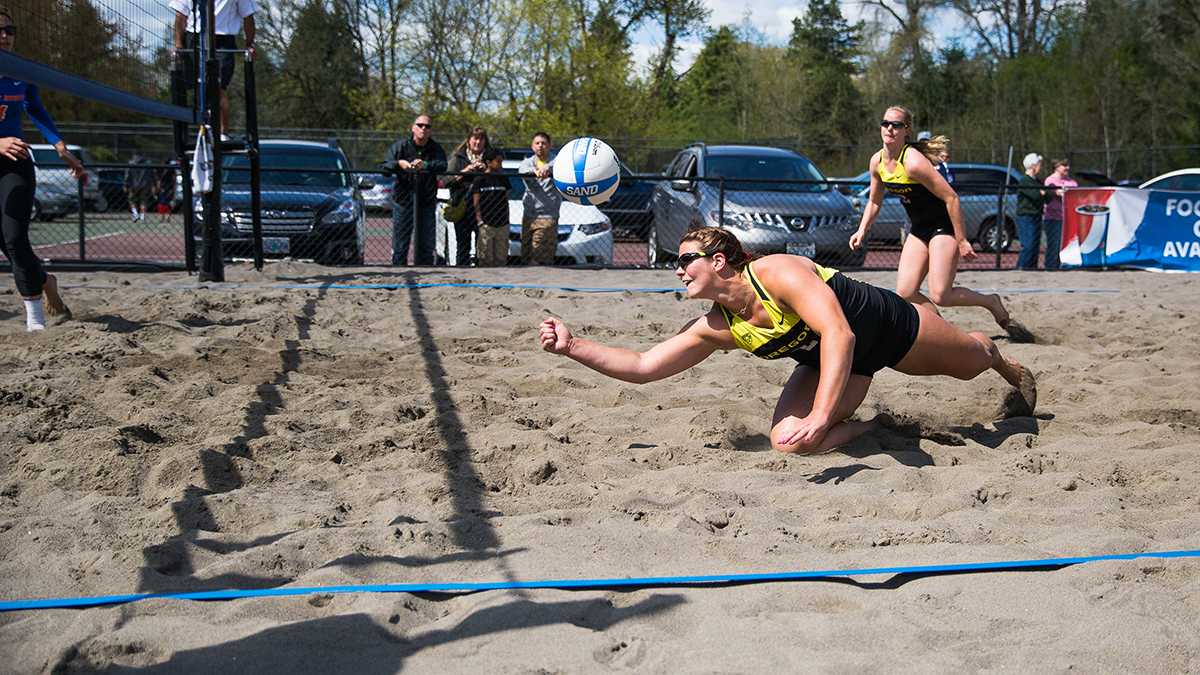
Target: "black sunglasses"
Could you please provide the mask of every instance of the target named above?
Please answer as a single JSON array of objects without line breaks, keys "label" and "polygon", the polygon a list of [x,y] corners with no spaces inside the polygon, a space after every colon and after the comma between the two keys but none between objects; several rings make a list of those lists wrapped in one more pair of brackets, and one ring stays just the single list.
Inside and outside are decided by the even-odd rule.
[{"label": "black sunglasses", "polygon": [[686,268],[694,261],[700,258],[709,256],[709,253],[702,251],[694,251],[681,254],[677,257],[676,264],[676,268],[682,270]]},{"label": "black sunglasses", "polygon": [[894,121],[885,119],[880,121],[880,128],[890,128],[896,130],[904,128],[908,125],[902,121]]},{"label": "black sunglasses", "polygon": [[425,129],[431,128],[431,124],[425,123],[414,123],[414,126]]},{"label": "black sunglasses", "polygon": [[17,29],[15,25],[10,25],[6,26],[0,27],[0,33],[3,33],[11,37],[17,35]]}]

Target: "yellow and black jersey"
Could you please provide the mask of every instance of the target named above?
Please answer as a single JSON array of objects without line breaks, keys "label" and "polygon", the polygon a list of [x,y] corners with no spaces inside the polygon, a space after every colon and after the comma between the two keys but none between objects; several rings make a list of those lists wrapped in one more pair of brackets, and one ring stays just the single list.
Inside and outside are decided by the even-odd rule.
[{"label": "yellow and black jersey", "polygon": [[[916,340],[920,319],[912,306],[894,293],[848,278],[835,269],[814,264],[818,275],[833,291],[856,338],[851,373],[871,376],[880,369],[893,366],[905,356]],[[757,327],[721,305],[717,305],[725,318],[737,347],[765,359],[791,358],[804,365],[820,368],[820,336],[795,313],[784,311],[757,278],[750,263],[743,272],[771,319],[771,327]]]},{"label": "yellow and black jersey", "polygon": [[880,179],[887,191],[901,200],[914,229],[931,230],[948,229],[952,234],[953,230],[945,202],[922,184],[908,175],[904,164],[906,153],[913,147],[906,144],[895,163],[894,171],[888,172],[881,149],[878,160],[878,171]]},{"label": "yellow and black jersey", "polygon": [[[759,300],[767,310],[773,325],[767,328],[757,326],[743,319],[723,306],[718,305],[725,317],[737,346],[761,358],[772,359],[784,357],[801,358],[798,354],[816,349],[820,337],[796,314],[783,311],[761,284],[752,270],[752,265],[748,264],[742,273],[752,285]],[[814,264],[819,276],[826,283],[837,273],[836,269],[827,268]]]}]

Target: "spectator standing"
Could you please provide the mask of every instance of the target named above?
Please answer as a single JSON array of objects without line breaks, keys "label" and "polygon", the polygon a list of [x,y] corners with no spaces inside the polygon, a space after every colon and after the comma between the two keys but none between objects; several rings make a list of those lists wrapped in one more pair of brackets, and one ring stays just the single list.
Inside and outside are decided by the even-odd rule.
[{"label": "spectator standing", "polygon": [[1054,170],[1044,181],[1044,185],[1056,188],[1053,196],[1047,201],[1043,211],[1043,226],[1045,231],[1046,247],[1044,258],[1044,269],[1060,269],[1059,253],[1061,248],[1061,234],[1064,209],[1063,202],[1064,188],[1077,187],[1079,183],[1069,176],[1070,168],[1069,162],[1065,159],[1058,159],[1053,161]]},{"label": "spectator standing", "polygon": [[[238,50],[237,37],[240,30],[245,32],[245,49],[250,59],[254,59],[255,25],[254,14],[257,10],[255,0],[214,0],[215,25],[214,29],[216,50]],[[196,32],[201,24],[200,15],[206,4],[200,0],[171,0],[170,7],[175,11],[174,28],[174,46],[189,83],[196,82],[197,71],[190,52],[196,43]],[[235,53],[218,51],[217,58],[219,65],[220,113],[220,132],[222,140],[227,140],[229,109],[227,90],[233,76],[235,64]]]},{"label": "spectator standing", "polygon": [[509,223],[508,194],[508,185],[507,178],[501,174],[502,168],[502,159],[500,153],[492,147],[483,152],[482,158],[487,172],[475,178],[470,187],[471,205],[470,212],[478,228],[477,262],[480,267],[503,266],[507,264]]},{"label": "spectator standing", "polygon": [[154,169],[148,166],[150,161],[138,152],[131,159],[125,174],[124,186],[131,213],[132,222],[144,221],[147,208],[152,202],[156,180]]},{"label": "spectator standing", "polygon": [[435,263],[436,236],[435,221],[437,202],[437,175],[446,171],[447,161],[445,150],[433,139],[431,117],[422,113],[415,118],[408,138],[397,141],[390,146],[383,170],[396,176],[393,194],[392,266],[406,265],[410,243],[416,226],[415,265],[431,266]]},{"label": "spectator standing", "polygon": [[[486,131],[483,127],[474,127],[466,139],[455,148],[448,162],[447,172],[452,174],[457,173],[482,172],[486,167],[483,158],[484,152],[492,147]],[[456,237],[456,265],[465,266],[470,264],[472,238],[476,235],[477,220],[472,208],[465,208],[458,220],[453,221]],[[453,205],[465,200],[469,197],[473,176],[451,175],[446,180],[449,189],[450,203]]]},{"label": "spectator standing", "polygon": [[[935,156],[935,168],[938,172],[948,184],[953,184],[953,175],[948,166],[950,155],[948,144],[948,139],[946,139],[944,144],[940,147]],[[928,143],[934,139],[930,131],[921,131],[917,136],[917,143]]]},{"label": "spectator standing", "polygon": [[524,264],[553,264],[557,247],[557,227],[562,197],[553,183],[552,172],[552,160],[549,154],[551,139],[548,133],[539,131],[533,137],[531,145],[534,154],[523,161],[518,169],[520,174],[533,176],[524,180],[526,187],[523,203],[523,212],[521,238],[521,256]]},{"label": "spectator standing", "polygon": [[1043,209],[1053,192],[1044,189],[1038,177],[1042,166],[1042,158],[1039,154],[1031,152],[1024,157],[1023,164],[1025,171],[1018,183],[1017,208],[1017,227],[1021,248],[1018,258],[1018,268],[1028,270],[1037,269],[1038,257],[1043,231]]}]

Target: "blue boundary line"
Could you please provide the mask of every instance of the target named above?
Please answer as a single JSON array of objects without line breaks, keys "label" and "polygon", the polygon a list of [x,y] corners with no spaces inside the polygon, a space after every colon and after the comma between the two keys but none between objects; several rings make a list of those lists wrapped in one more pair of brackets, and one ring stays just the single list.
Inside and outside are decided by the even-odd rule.
[{"label": "blue boundary line", "polygon": [[348,585],[259,589],[237,589],[175,593],[154,593],[0,601],[0,612],[60,608],[78,608],[124,604],[147,599],[222,600],[262,597],[278,597],[317,594],[376,592],[381,593],[470,593],[495,590],[530,589],[553,589],[566,590],[677,586],[696,586],[771,582],[832,577],[849,577],[875,575],[930,574],[981,571],[998,571],[1067,566],[1103,561],[1146,559],[1200,558],[1199,549],[1005,561],[907,566],[798,571],[789,572],[713,575],[519,581],[416,583]]}]

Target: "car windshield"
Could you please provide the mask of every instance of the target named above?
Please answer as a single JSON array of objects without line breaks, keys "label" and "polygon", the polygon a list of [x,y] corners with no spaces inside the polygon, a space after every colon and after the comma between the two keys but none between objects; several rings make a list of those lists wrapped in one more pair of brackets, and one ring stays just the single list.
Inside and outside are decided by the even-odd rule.
[{"label": "car windshield", "polygon": [[794,184],[774,182],[799,180],[808,181],[825,181],[824,177],[814,165],[806,159],[798,157],[765,157],[726,155],[710,155],[707,160],[707,176],[711,178],[746,179],[759,179],[763,182],[730,184],[727,189],[751,191],[824,192],[830,188],[824,184]]},{"label": "car windshield", "polygon": [[[347,168],[340,153],[292,147],[284,148],[263,147],[261,154],[261,184],[266,185],[286,185],[331,188],[349,187]],[[248,185],[250,181],[249,160],[245,155],[226,155],[223,159],[224,172],[221,180],[227,184]]]}]

